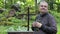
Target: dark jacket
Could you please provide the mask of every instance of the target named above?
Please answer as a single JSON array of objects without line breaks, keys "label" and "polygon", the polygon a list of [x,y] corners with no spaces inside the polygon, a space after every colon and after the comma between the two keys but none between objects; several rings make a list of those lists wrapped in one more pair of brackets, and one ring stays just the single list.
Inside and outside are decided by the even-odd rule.
[{"label": "dark jacket", "polygon": [[[44,34],[56,34],[57,33],[57,29],[55,20],[53,16],[48,13],[42,15],[40,14],[36,17],[36,21],[38,21],[38,22],[43,24],[41,28],[38,28],[41,34],[43,33]],[[32,27],[32,30],[35,31],[36,31],[35,27]]]}]

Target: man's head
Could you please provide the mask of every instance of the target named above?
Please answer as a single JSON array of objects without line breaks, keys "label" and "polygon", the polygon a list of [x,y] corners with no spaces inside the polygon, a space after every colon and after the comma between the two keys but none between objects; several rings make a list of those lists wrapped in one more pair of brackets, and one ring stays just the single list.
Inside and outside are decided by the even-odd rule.
[{"label": "man's head", "polygon": [[12,8],[9,12],[9,16],[11,17],[14,16],[16,11],[13,9]]},{"label": "man's head", "polygon": [[48,3],[44,1],[41,1],[39,4],[39,8],[38,6],[40,13],[47,13],[48,11]]}]

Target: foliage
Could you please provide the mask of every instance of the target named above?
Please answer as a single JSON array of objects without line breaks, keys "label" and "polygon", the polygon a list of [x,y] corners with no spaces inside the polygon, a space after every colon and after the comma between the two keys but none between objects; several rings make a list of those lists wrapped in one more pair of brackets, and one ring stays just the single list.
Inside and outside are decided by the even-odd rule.
[{"label": "foliage", "polygon": [[[27,20],[27,16],[23,16],[21,19],[16,18],[18,17],[19,14],[27,14],[28,10],[27,9],[28,7],[30,7],[29,11],[30,11],[30,14],[35,14],[35,9],[36,7],[35,7],[35,0],[5,0],[5,3],[4,0],[0,0],[0,9],[2,9],[2,8],[5,9],[5,11],[3,11],[3,13],[0,14],[0,34],[7,34],[8,31],[27,31],[27,27],[28,27],[27,22],[28,22],[28,20]],[[57,3],[57,4],[53,4],[54,7],[54,10],[49,10],[49,11],[54,17],[56,19],[58,30],[57,34],[60,34],[59,30],[60,31],[60,25],[59,24],[60,24],[60,13],[58,13],[57,8],[58,7],[57,4],[60,4],[60,0],[59,1],[57,0],[54,2]],[[16,16],[7,18],[7,17],[10,10],[11,9],[11,5],[16,4],[18,3],[21,11],[20,12],[18,11],[16,12]],[[31,26],[36,17],[36,15],[30,15],[30,21],[29,21],[30,31],[33,31],[31,30]],[[49,8],[51,8],[49,7]],[[18,16],[16,17],[16,16]],[[36,11],[37,12],[37,11]],[[21,16],[20,17],[21,17]],[[3,33],[4,32],[4,33]]]}]

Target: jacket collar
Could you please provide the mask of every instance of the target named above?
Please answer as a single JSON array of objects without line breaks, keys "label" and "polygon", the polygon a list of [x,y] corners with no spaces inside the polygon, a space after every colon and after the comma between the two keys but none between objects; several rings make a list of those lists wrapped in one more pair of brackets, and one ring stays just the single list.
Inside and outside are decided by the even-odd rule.
[{"label": "jacket collar", "polygon": [[49,14],[47,13],[43,13],[45,14],[40,14],[41,17],[43,17]]}]

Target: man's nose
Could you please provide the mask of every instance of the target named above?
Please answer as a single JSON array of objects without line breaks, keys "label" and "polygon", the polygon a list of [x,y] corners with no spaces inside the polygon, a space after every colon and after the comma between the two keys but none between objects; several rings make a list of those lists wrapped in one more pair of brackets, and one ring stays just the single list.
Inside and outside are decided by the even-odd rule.
[{"label": "man's nose", "polygon": [[42,7],[42,9],[45,9],[45,7]]},{"label": "man's nose", "polygon": [[41,8],[46,8],[44,6]]}]

